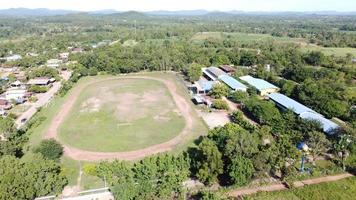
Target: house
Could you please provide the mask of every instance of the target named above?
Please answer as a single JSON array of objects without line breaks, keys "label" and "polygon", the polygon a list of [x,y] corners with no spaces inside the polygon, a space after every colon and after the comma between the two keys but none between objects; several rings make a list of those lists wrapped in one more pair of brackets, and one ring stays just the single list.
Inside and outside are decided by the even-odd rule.
[{"label": "house", "polygon": [[242,91],[246,92],[247,90],[247,86],[238,81],[232,77],[228,75],[221,75],[219,78],[220,81],[224,83],[230,88],[235,91]]},{"label": "house", "polygon": [[15,61],[22,59],[22,56],[17,54],[14,55],[12,55],[1,59],[8,61],[8,62]]},{"label": "house", "polygon": [[243,76],[238,78],[246,82],[250,85],[256,88],[261,96],[265,96],[271,93],[274,93],[279,91],[279,88],[276,86],[262,79],[251,77],[253,76],[246,75],[248,76]]},{"label": "house", "polygon": [[71,53],[75,54],[84,52],[84,49],[82,48],[75,47],[77,48],[72,48],[71,51]]},{"label": "house", "polygon": [[5,99],[9,101],[14,100],[18,103],[22,103],[24,100],[26,96],[27,91],[24,89],[10,89],[5,92]]},{"label": "house", "polygon": [[203,79],[199,79],[201,80],[196,81],[192,88],[194,91],[193,92],[197,94],[205,94],[209,92],[211,90],[213,86],[216,82],[214,81],[210,81]]},{"label": "house", "polygon": [[230,65],[221,65],[218,67],[226,73],[230,74],[230,75],[234,74],[236,70]]},{"label": "house", "polygon": [[332,134],[332,131],[340,127],[335,123],[327,119],[322,115],[313,110],[294,100],[282,94],[278,93],[270,93],[272,94],[268,94],[269,99],[275,103],[277,107],[278,107],[283,110],[287,110],[288,109],[292,111],[301,118],[303,119],[310,120],[314,120],[320,122],[325,133]]},{"label": "house", "polygon": [[69,57],[69,52],[63,52],[65,53],[60,53],[58,56],[60,60],[65,61],[67,61]]},{"label": "house", "polygon": [[52,80],[48,78],[46,77],[36,77],[38,78],[31,79],[26,83],[29,85],[33,85],[44,86],[48,86],[51,82],[52,81],[54,80],[52,78]]},{"label": "house", "polygon": [[215,81],[218,80],[219,76],[224,75],[226,75],[226,73],[220,69],[216,67],[207,67],[209,68],[205,68],[201,69],[203,70],[203,76],[209,80]]},{"label": "house", "polygon": [[62,64],[62,60],[56,59],[51,59],[49,60],[48,60],[46,65],[51,68],[60,68],[58,67]]},{"label": "house", "polygon": [[10,102],[8,100],[4,99],[0,99],[0,110],[8,110],[12,108],[12,106]]},{"label": "house", "polygon": [[32,57],[36,57],[40,54],[29,52],[25,54],[27,55],[25,56]]}]

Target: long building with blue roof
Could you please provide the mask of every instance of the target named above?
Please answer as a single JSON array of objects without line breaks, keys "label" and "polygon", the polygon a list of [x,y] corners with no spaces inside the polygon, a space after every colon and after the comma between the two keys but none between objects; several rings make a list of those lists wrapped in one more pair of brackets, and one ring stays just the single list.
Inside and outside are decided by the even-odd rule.
[{"label": "long building with blue roof", "polygon": [[296,114],[303,119],[310,120],[314,120],[320,122],[325,133],[331,134],[333,130],[334,130],[340,127],[335,123],[330,120],[327,119],[322,115],[313,110],[294,100],[282,94],[278,93],[270,93],[272,94],[268,94],[269,99],[273,101],[279,108],[283,109],[287,109],[291,110]]},{"label": "long building with blue roof", "polygon": [[224,83],[228,86],[233,90],[237,91],[237,90],[246,92],[247,90],[247,86],[238,81],[234,78],[228,75],[220,75],[219,78],[220,81]]},{"label": "long building with blue roof", "polygon": [[267,94],[274,93],[279,91],[279,88],[276,86],[262,79],[251,77],[253,76],[246,75],[248,76],[242,76],[238,78],[246,82],[250,85],[256,88],[259,92],[261,96],[266,96]]}]

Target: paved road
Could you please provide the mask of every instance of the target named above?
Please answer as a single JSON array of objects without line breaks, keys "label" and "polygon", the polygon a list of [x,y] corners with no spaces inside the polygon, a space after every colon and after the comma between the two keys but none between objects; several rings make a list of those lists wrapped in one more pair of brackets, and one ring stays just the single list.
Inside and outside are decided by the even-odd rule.
[{"label": "paved road", "polygon": [[[20,122],[23,120],[27,121],[29,119],[37,112],[38,108],[42,107],[49,103],[56,93],[60,90],[61,86],[61,82],[55,82],[49,90],[45,93],[36,95],[38,99],[35,103],[28,104],[31,106],[31,107],[23,113],[16,119],[15,123],[17,128],[19,129],[24,123]],[[71,74],[71,72],[67,71],[61,73],[62,78],[66,81],[70,78]]]}]

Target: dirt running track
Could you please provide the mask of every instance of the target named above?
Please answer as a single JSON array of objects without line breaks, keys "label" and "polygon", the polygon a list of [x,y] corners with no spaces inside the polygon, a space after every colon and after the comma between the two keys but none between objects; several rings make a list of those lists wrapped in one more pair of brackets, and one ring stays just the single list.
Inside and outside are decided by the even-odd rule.
[{"label": "dirt running track", "polygon": [[[175,103],[181,114],[185,119],[185,126],[180,134],[174,138],[166,142],[148,147],[143,149],[131,151],[123,152],[96,152],[83,150],[76,148],[63,144],[64,148],[64,154],[69,157],[76,160],[94,161],[118,159],[123,160],[133,160],[142,158],[150,155],[168,151],[172,150],[175,146],[181,142],[188,133],[192,130],[193,124],[193,119],[191,116],[191,112],[195,112],[193,110],[185,98],[178,94],[177,90],[177,86],[171,81],[166,80],[158,78],[142,76],[131,76],[127,77],[118,77],[105,79],[105,80],[130,79],[147,79],[159,81],[165,84],[170,92]],[[56,115],[52,121],[48,130],[45,134],[44,138],[53,138],[60,142],[60,141],[57,137],[59,127],[73,106],[82,90],[87,86],[94,83],[104,81],[102,80],[94,80],[84,84],[80,85],[74,88],[72,92],[66,102],[61,106],[60,112]]]}]

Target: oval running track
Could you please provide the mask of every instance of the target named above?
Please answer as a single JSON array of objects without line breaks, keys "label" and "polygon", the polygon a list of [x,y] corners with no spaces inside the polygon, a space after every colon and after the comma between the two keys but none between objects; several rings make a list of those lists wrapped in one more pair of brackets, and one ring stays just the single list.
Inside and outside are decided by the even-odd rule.
[{"label": "oval running track", "polygon": [[[184,97],[178,94],[177,90],[177,86],[171,81],[159,78],[143,76],[130,76],[126,77],[119,77],[104,79],[106,80],[129,79],[146,79],[159,81],[165,84],[171,94],[174,101],[181,114],[185,120],[185,125],[183,129],[177,136],[170,140],[166,142],[147,147],[142,149],[130,151],[116,152],[97,152],[84,150],[73,147],[62,143],[64,150],[64,155],[65,155],[75,160],[91,161],[110,160],[118,159],[121,160],[134,160],[142,158],[147,156],[172,150],[175,146],[184,140],[184,137],[192,130],[193,124],[193,117],[191,116],[191,112],[194,112],[189,104]],[[60,110],[51,122],[49,127],[47,131],[44,136],[46,139],[53,138],[60,142],[57,136],[59,127],[72,108],[82,90],[87,86],[94,83],[99,82],[104,80],[94,80],[84,84],[75,87],[66,102],[62,105]]]}]

